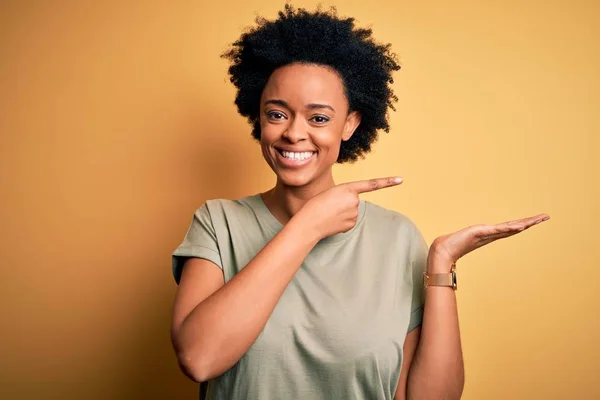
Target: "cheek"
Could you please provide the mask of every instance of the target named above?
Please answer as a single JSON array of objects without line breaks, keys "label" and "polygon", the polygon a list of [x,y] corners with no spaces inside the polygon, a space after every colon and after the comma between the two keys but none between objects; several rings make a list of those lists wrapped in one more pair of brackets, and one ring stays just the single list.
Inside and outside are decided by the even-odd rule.
[{"label": "cheek", "polygon": [[328,152],[327,159],[328,164],[335,164],[339,156],[340,150],[340,143],[338,142],[330,148]]},{"label": "cheek", "polygon": [[261,122],[261,136],[260,140],[262,145],[269,145],[275,142],[281,136],[280,129],[277,125],[266,123]]},{"label": "cheek", "polygon": [[342,132],[338,130],[332,130],[327,132],[320,132],[314,136],[314,141],[321,150],[322,151],[326,152],[326,158],[328,159],[332,158],[332,159],[336,160],[339,153],[340,146],[342,142]]},{"label": "cheek", "polygon": [[278,134],[277,131],[272,124],[266,124],[262,123],[261,128],[260,145],[262,154],[264,158],[271,167],[273,167],[273,160],[274,154],[273,154],[272,144],[277,141]]}]

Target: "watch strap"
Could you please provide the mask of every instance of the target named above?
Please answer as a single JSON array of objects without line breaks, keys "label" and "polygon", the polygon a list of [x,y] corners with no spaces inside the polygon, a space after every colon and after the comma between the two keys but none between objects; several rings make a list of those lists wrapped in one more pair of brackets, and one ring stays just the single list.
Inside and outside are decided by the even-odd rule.
[{"label": "watch strap", "polygon": [[456,267],[453,262],[450,273],[432,274],[428,274],[427,272],[424,272],[424,287],[426,288],[429,286],[435,286],[450,287],[456,290],[457,286]]}]

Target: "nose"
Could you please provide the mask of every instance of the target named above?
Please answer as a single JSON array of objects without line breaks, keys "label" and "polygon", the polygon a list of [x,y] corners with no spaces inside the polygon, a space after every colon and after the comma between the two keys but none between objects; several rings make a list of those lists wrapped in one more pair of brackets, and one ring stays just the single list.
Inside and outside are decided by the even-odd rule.
[{"label": "nose", "polygon": [[295,118],[290,121],[282,136],[286,139],[291,143],[296,143],[307,138],[307,134],[306,127],[300,118]]}]

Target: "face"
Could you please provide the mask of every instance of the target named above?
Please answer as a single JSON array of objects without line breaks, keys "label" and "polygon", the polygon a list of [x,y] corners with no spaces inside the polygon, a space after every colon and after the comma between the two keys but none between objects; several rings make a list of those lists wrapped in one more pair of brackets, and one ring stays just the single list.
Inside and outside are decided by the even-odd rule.
[{"label": "face", "polygon": [[356,112],[348,113],[349,108],[342,81],[338,74],[328,67],[305,64],[292,64],[275,70],[270,77],[262,93],[260,110],[261,144],[264,157],[277,176],[279,182],[287,186],[299,187],[320,181],[331,180],[331,169],[337,160],[341,143],[351,137],[360,122],[360,115]]}]

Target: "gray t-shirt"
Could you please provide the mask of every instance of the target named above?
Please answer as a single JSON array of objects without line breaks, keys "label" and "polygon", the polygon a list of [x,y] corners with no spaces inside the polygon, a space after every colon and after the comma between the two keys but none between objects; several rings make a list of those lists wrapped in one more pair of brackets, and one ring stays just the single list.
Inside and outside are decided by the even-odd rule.
[{"label": "gray t-shirt", "polygon": [[[285,290],[260,335],[248,351],[230,370],[208,383],[208,399],[249,399],[253,400],[288,399],[393,399],[401,370],[404,342],[407,333],[422,323],[424,296],[422,275],[426,267],[428,246],[414,223],[407,216],[361,200],[357,224],[350,231],[329,237],[319,242],[309,254]],[[183,262],[187,256],[210,260],[222,269],[226,283],[249,262],[284,226],[270,213],[259,194],[237,200],[210,200],[197,210],[183,242],[173,253],[173,271],[176,282],[180,279]]]}]

